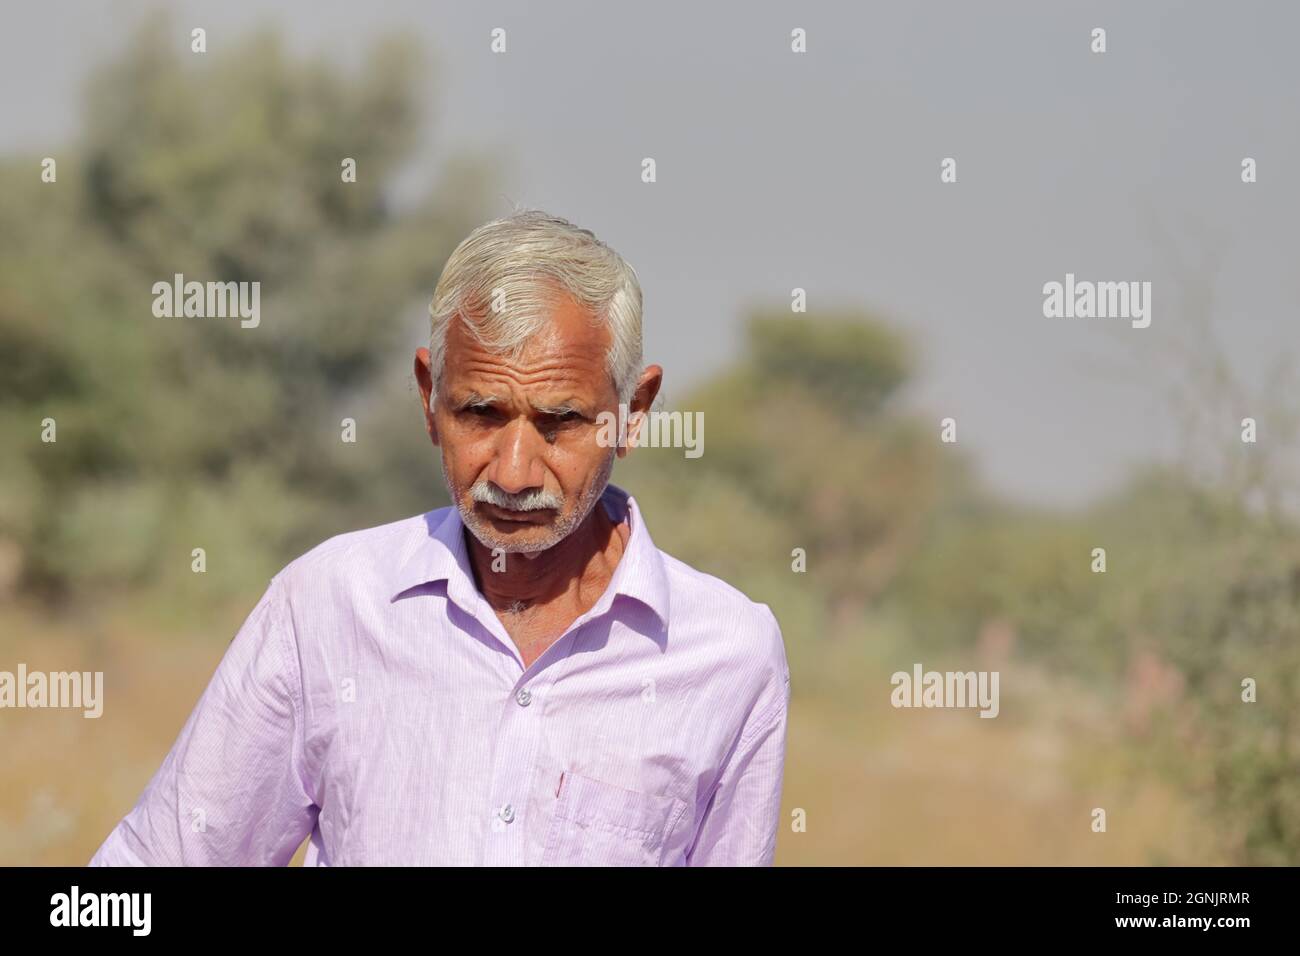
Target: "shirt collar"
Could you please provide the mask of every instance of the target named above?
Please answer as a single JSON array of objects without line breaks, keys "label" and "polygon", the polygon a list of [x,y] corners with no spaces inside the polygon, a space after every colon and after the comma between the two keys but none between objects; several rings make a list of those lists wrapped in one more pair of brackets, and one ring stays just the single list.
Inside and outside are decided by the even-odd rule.
[{"label": "shirt collar", "polygon": [[[472,615],[483,598],[475,585],[459,509],[454,505],[428,512],[423,516],[424,528],[416,545],[398,557],[393,598],[414,587],[438,581],[446,581],[448,598]],[[621,595],[635,599],[653,611],[664,628],[668,625],[670,605],[667,574],[662,555],[651,540],[635,498],[613,483],[607,485],[599,500],[614,521],[619,522],[626,517],[630,525],[629,538],[606,592],[584,618],[592,618],[607,611],[617,596]]]}]

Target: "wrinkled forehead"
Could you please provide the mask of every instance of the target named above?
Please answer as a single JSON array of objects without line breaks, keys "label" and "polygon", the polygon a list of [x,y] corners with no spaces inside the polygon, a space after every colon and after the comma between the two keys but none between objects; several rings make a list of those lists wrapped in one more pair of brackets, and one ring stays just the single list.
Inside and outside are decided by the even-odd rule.
[{"label": "wrinkled forehead", "polygon": [[449,390],[477,389],[481,385],[511,386],[527,390],[560,388],[572,391],[579,390],[591,401],[602,401],[614,387],[608,367],[611,336],[609,329],[570,297],[561,296],[549,306],[543,320],[523,341],[512,347],[499,347],[491,344],[493,324],[491,319],[474,324],[459,314],[450,321],[446,337],[444,382]]}]

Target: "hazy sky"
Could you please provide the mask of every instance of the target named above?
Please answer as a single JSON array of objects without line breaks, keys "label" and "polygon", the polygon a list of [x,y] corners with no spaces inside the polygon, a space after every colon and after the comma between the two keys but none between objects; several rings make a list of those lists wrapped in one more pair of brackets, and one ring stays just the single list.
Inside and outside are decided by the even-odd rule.
[{"label": "hazy sky", "polygon": [[[645,292],[646,357],[666,366],[666,400],[730,359],[747,303],[787,304],[793,286],[808,289],[810,308],[859,306],[897,323],[919,344],[925,366],[908,400],[934,417],[955,416],[960,440],[991,484],[1020,501],[1074,503],[1105,489],[1134,460],[1162,454],[1171,445],[1167,417],[1149,381],[1170,365],[1180,330],[1181,255],[1195,274],[1200,252],[1218,249],[1212,281],[1217,335],[1242,373],[1257,378],[1279,352],[1299,346],[1295,228],[1300,162],[1299,5],[1288,3],[678,3],[304,2],[171,3],[178,44],[187,49],[190,28],[206,27],[210,53],[247,26],[281,24],[293,47],[356,62],[375,33],[393,29],[419,37],[431,55],[426,94],[432,133],[411,181],[463,146],[499,150],[509,169],[494,215],[517,203],[546,208],[595,231],[635,265]],[[7,3],[0,38],[0,151],[51,149],[75,129],[85,68],[121,46],[131,24],[157,9],[139,2]],[[1043,316],[1043,283],[1079,279],[1153,282],[1151,326],[1136,330],[1123,318],[1049,319]],[[1257,159],[1259,183],[1243,185],[1239,165],[1246,155]],[[508,54],[490,53],[490,30],[507,29]],[[939,183],[940,160],[957,159],[957,183]],[[1106,28],[1108,53],[1089,52],[1093,27]],[[657,160],[658,183],[640,182],[641,158]],[[794,27],[807,30],[807,54],[789,51]],[[1223,409],[1225,430],[1253,410]]]}]

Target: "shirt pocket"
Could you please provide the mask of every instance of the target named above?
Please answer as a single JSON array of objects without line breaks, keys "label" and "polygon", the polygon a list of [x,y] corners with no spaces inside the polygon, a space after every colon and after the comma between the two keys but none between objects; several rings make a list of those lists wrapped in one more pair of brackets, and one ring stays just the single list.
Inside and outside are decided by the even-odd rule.
[{"label": "shirt pocket", "polygon": [[565,771],[562,776],[557,800],[542,859],[543,866],[661,866],[666,844],[686,811],[686,803],[674,797],[628,790],[572,771]]}]

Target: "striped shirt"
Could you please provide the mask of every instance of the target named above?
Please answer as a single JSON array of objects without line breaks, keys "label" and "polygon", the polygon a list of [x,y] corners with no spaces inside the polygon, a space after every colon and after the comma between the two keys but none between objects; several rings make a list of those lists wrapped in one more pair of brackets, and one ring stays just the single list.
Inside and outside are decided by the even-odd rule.
[{"label": "striped shirt", "polygon": [[613,519],[630,523],[629,539],[605,593],[528,667],[474,581],[460,513],[454,506],[332,538],[290,563],[276,576],[237,633],[167,756],[134,806],[95,853],[90,865],[285,865],[308,836],[306,865],[771,865],[779,822],[790,677],[782,635],[768,606],[656,549],[633,497],[610,483],[600,500]]}]

